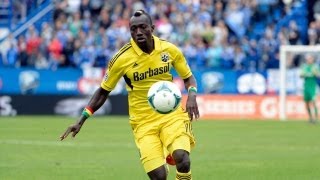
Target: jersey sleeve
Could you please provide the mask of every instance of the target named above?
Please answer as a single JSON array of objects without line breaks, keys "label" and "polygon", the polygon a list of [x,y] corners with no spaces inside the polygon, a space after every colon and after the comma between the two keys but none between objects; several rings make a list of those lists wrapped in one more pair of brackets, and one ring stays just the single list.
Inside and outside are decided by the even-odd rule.
[{"label": "jersey sleeve", "polygon": [[173,66],[174,68],[177,72],[179,76],[183,79],[185,79],[191,76],[192,74],[191,70],[182,52],[176,47],[175,52],[176,52],[176,56],[173,62]]},{"label": "jersey sleeve", "polygon": [[120,60],[118,58],[117,61],[110,61],[108,66],[104,77],[101,83],[101,87],[106,90],[108,91],[112,91],[115,87],[119,80],[123,75],[123,69],[121,66]]}]

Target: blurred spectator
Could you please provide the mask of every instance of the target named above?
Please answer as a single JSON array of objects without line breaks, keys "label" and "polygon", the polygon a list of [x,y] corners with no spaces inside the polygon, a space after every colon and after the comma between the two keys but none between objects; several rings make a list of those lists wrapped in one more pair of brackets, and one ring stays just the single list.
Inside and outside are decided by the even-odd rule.
[{"label": "blurred spectator", "polygon": [[27,64],[30,66],[34,66],[35,60],[35,59],[40,51],[40,46],[42,42],[41,37],[40,39],[39,34],[32,25],[27,32],[26,37],[26,51],[28,56],[28,60]]},{"label": "blurred spectator", "polygon": [[229,46],[226,44],[224,44],[223,48],[223,52],[221,54],[221,67],[225,69],[233,69],[234,67],[234,59],[233,61],[234,55],[234,46]]},{"label": "blurred spectator", "polygon": [[102,8],[104,2],[102,1],[104,0],[93,0],[93,1],[91,0],[90,2],[90,6],[91,14],[94,19],[97,19],[98,15],[99,15]]},{"label": "blurred spectator", "polygon": [[258,43],[259,47],[259,49],[263,52],[267,52],[274,53],[278,47],[278,43],[274,36],[274,27],[272,26],[268,26],[265,31],[264,36],[260,39]]},{"label": "blurred spectator", "polygon": [[43,54],[44,53],[38,53],[35,59],[35,68],[40,69],[46,69],[48,68],[48,64],[47,60]]},{"label": "blurred spectator", "polygon": [[67,13],[70,14],[78,13],[79,8],[80,6],[81,0],[66,0],[67,6]]},{"label": "blurred spectator", "polygon": [[69,36],[66,43],[63,47],[62,52],[63,56],[65,63],[64,61],[64,66],[66,66],[75,67],[76,65],[74,61],[74,57],[73,56],[75,49],[74,44],[74,40],[73,36]]},{"label": "blurred spectator", "polygon": [[80,8],[79,8],[81,16],[81,18],[84,18],[85,13],[86,14],[90,14],[90,3],[89,5],[90,1],[88,0],[81,0]]},{"label": "blurred spectator", "polygon": [[27,42],[30,38],[34,37],[38,37],[39,35],[39,31],[34,27],[36,26],[33,25],[29,26],[29,27],[26,33],[25,34],[25,35]]},{"label": "blurred spectator", "polygon": [[214,36],[214,40],[212,40],[216,43],[214,44],[223,44],[227,43],[229,34],[228,30],[224,22],[225,21],[219,20],[213,28]]},{"label": "blurred spectator", "polygon": [[192,41],[186,41],[183,47],[182,46],[182,51],[186,58],[188,62],[188,64],[191,64],[189,65],[193,64],[194,61],[195,63],[197,56],[197,52],[196,48],[193,43],[190,42]]},{"label": "blurred spectator", "polygon": [[36,11],[45,1],[46,0],[10,0],[10,3],[9,0],[1,0],[5,2],[8,1],[8,4],[12,3],[11,10],[12,16],[11,23],[11,27],[12,29],[16,27],[20,21],[25,21],[27,17],[27,15],[32,13]]},{"label": "blurred spectator", "polygon": [[193,18],[192,16],[190,20],[189,18],[189,22],[186,27],[186,30],[189,35],[191,35],[195,33],[204,28],[204,24],[202,24],[199,20],[197,16],[193,16]]},{"label": "blurred spectator", "polygon": [[94,47],[88,43],[87,43],[79,49],[80,59],[79,63],[79,67],[84,68],[89,67],[93,67],[95,58],[94,53]]},{"label": "blurred spectator", "polygon": [[244,69],[251,71],[262,70],[260,65],[259,65],[260,60],[258,48],[258,44],[256,40],[254,39],[248,40],[247,38],[243,38],[241,43],[242,45],[242,47],[246,54],[246,58],[245,58],[243,63]]},{"label": "blurred spectator", "polygon": [[108,9],[102,9],[100,13],[99,20],[98,18],[99,26],[105,28],[103,29],[108,29],[110,26],[112,22],[111,21]]},{"label": "blurred spectator", "polygon": [[173,26],[172,25],[169,21],[169,20],[165,15],[161,15],[161,16],[155,23],[158,34],[160,37],[160,38],[164,39],[168,39],[173,30]]},{"label": "blurred spectator", "polygon": [[80,12],[75,12],[68,20],[69,31],[70,31],[72,36],[75,37],[76,37],[82,27],[82,23],[81,16]]},{"label": "blurred spectator", "polygon": [[316,28],[316,24],[315,22],[311,22],[309,25],[308,34],[309,43],[310,45],[314,45],[319,43],[318,40],[318,33]]},{"label": "blurred spectator", "polygon": [[320,1],[318,0],[316,0],[316,1],[313,7],[314,17],[316,20],[320,20]]},{"label": "blurred spectator", "polygon": [[241,8],[240,10],[240,5],[235,1],[233,0],[228,3],[225,13],[226,15],[226,22],[234,34],[239,38],[240,38],[245,34],[245,30],[246,28],[244,23],[245,15],[244,11]]},{"label": "blurred spectator", "polygon": [[12,44],[11,43],[9,50],[7,52],[6,57],[6,61],[5,65],[9,67],[14,67],[18,66],[17,62],[18,56],[18,51],[16,45]]},{"label": "blurred spectator", "polygon": [[2,59],[5,63],[7,61],[6,56],[7,52],[12,46],[16,46],[17,44],[17,40],[12,36],[14,35],[10,33],[6,39],[4,41],[1,46],[0,51],[2,55]]},{"label": "blurred spectator", "polygon": [[222,46],[214,41],[212,41],[211,44],[206,52],[207,66],[207,67],[212,68],[217,68],[221,67],[221,57],[223,50]]},{"label": "blurred spectator", "polygon": [[41,27],[41,32],[40,37],[41,35],[42,42],[44,46],[47,46],[52,38],[53,33],[53,29],[52,28],[48,23],[44,22]]},{"label": "blurred spectator", "polygon": [[235,45],[234,52],[234,69],[237,70],[242,70],[244,65],[245,55],[243,51],[239,45]]},{"label": "blurred spectator", "polygon": [[63,46],[61,42],[59,40],[57,36],[58,35],[54,35],[53,39],[51,41],[48,46],[49,58],[49,67],[54,70],[58,68],[59,65],[63,65],[64,61],[62,54]]},{"label": "blurred spectator", "polygon": [[23,1],[25,0],[16,0],[14,1],[13,2],[12,10],[13,14],[12,13],[13,17],[13,24],[17,23],[19,20],[24,21],[27,15],[27,7],[24,3]]},{"label": "blurred spectator", "polygon": [[292,20],[289,22],[288,33],[289,34],[288,37],[289,35],[288,39],[290,44],[293,45],[301,44],[300,39],[300,34],[296,21]]},{"label": "blurred spectator", "polygon": [[27,43],[25,37],[26,36],[21,35],[20,37],[19,35],[18,42],[18,46],[17,44],[18,50],[18,61],[20,65],[21,66],[23,67],[28,65],[28,60],[27,47]]},{"label": "blurred spectator", "polygon": [[117,19],[121,17],[122,13],[122,12],[124,9],[123,4],[118,2],[112,10],[111,19],[112,21],[116,21]]},{"label": "blurred spectator", "polygon": [[206,21],[204,24],[204,28],[200,31],[202,32],[200,32],[203,39],[204,43],[206,43],[207,47],[214,39],[214,30],[212,26],[210,21]]},{"label": "blurred spectator", "polygon": [[53,18],[54,22],[58,20],[60,17],[62,15],[66,13],[65,11],[67,8],[68,4],[66,0],[56,0],[58,1],[54,1],[55,5],[54,11],[53,14]]},{"label": "blurred spectator", "polygon": [[218,0],[220,1],[216,1],[214,5],[214,9],[211,15],[212,17],[212,22],[213,20],[212,24],[216,24],[219,20],[220,21],[224,19],[224,9],[222,1]]},{"label": "blurred spectator", "polygon": [[132,9],[133,12],[137,10],[144,9],[145,9],[144,3],[140,0],[133,0]]}]

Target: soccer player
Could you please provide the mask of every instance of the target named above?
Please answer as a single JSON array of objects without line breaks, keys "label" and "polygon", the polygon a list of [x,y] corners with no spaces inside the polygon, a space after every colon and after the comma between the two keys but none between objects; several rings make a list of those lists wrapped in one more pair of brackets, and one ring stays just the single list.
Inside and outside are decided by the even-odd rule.
[{"label": "soccer player", "polygon": [[309,118],[309,122],[312,123],[316,123],[316,122],[318,118],[318,112],[316,103],[317,79],[320,75],[319,69],[317,64],[315,62],[315,58],[311,54],[307,54],[306,56],[305,54],[305,61],[306,61],[301,67],[301,77],[304,78],[304,87],[303,85],[304,90],[303,94],[305,103]]},{"label": "soccer player", "polygon": [[[140,152],[140,158],[146,172],[150,179],[155,180],[165,180],[167,176],[166,161],[165,163],[166,156],[164,152],[169,152],[169,157],[173,157],[176,167],[176,179],[181,179],[186,180],[191,179],[191,173],[189,153],[195,142],[192,132],[191,120],[199,118],[199,112],[196,99],[197,88],[196,87],[196,81],[182,52],[174,45],[153,35],[153,32],[155,27],[149,14],[142,10],[137,10],[129,21],[129,26],[131,34],[131,40],[118,51],[109,62],[106,73],[100,88],[98,88],[87,105],[78,121],[74,124],[68,127],[64,134],[61,135],[61,140],[65,139],[71,131],[73,138],[77,134],[88,117],[101,107],[121,77],[125,79],[127,86],[129,105],[129,118],[135,139],[136,144]],[[152,84],[158,81],[163,80],[172,81],[171,68],[175,69],[179,75],[184,81],[185,87],[188,91],[188,96],[185,110],[181,107],[169,114],[160,114],[154,111],[148,104],[147,97],[147,93]]]}]

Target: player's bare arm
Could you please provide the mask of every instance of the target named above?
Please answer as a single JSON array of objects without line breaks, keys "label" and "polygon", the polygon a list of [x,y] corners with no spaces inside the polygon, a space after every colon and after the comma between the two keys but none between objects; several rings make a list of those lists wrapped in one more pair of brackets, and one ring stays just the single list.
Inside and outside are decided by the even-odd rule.
[{"label": "player's bare arm", "polygon": [[188,96],[186,106],[186,110],[188,113],[189,117],[191,121],[195,118],[196,119],[198,119],[200,115],[199,112],[197,103],[196,99],[197,89],[196,90],[197,86],[196,80],[193,75],[185,79],[184,80],[185,87],[188,91]]},{"label": "player's bare arm", "polygon": [[[105,102],[110,92],[111,91],[104,90],[104,89],[100,87],[95,92],[88,104],[88,108],[89,106],[92,110],[94,112],[100,108]],[[80,130],[82,126],[88,117],[82,114],[79,119],[75,124],[69,126],[65,132],[60,136],[60,139],[63,140],[72,132],[72,137],[75,137],[76,135]]]}]

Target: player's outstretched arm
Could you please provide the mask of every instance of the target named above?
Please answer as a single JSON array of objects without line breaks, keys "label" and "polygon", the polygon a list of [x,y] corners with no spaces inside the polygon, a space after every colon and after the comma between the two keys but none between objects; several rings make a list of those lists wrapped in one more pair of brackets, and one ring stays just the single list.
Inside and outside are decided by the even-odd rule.
[{"label": "player's outstretched arm", "polygon": [[[100,87],[100,88],[97,89],[89,102],[87,108],[90,108],[92,114],[102,106],[106,100],[110,92],[111,91],[107,91]],[[65,132],[60,136],[61,141],[64,140],[72,131],[72,137],[75,137],[76,135],[80,130],[82,126],[88,117],[89,117],[85,111],[80,117],[78,121],[74,124],[69,126]]]},{"label": "player's outstretched arm", "polygon": [[185,79],[184,80],[185,87],[188,91],[188,96],[186,106],[186,110],[188,113],[189,117],[191,121],[195,118],[196,119],[198,119],[200,115],[199,114],[198,106],[197,103],[196,99],[197,89],[197,85],[196,80],[193,75]]}]

